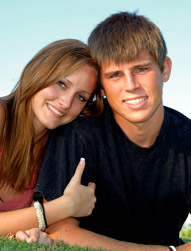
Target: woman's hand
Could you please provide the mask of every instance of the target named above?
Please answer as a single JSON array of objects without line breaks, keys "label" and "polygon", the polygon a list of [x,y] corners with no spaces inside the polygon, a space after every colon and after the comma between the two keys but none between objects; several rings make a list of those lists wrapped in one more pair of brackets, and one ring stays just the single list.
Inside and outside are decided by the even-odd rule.
[{"label": "woman's hand", "polygon": [[48,237],[47,233],[41,231],[40,229],[36,228],[32,228],[32,229],[25,231],[18,231],[15,236],[16,238],[16,239],[24,241],[25,239],[27,243],[33,243],[31,242],[46,244],[51,244],[52,242],[52,240]]},{"label": "woman's hand", "polygon": [[91,214],[94,207],[95,206],[96,198],[94,194],[95,192],[95,183],[89,182],[88,186],[85,186],[81,184],[81,179],[85,166],[85,159],[81,158],[81,159],[77,167],[74,175],[64,191],[64,196],[68,197],[70,202],[71,210],[71,216],[78,217],[87,216]]}]

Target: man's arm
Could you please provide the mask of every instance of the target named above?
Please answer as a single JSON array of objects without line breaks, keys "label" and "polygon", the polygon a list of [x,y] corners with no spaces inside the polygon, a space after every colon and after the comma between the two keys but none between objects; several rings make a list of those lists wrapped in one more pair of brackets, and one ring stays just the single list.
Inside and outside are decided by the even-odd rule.
[{"label": "man's arm", "polygon": [[[79,223],[76,219],[72,218],[68,218],[66,219],[61,221],[57,223],[53,224],[46,229],[46,232],[48,232],[49,237],[53,239],[54,241],[61,240],[66,243],[72,246],[73,245],[78,245],[82,247],[88,247],[94,249],[101,248],[105,250],[118,251],[125,251],[123,250],[132,251],[169,251],[170,249],[166,246],[141,245],[139,244],[132,243],[120,241],[111,238],[83,229],[79,227]],[[191,251],[191,246],[189,243],[186,250],[182,245],[182,247],[178,247],[176,251]]]}]

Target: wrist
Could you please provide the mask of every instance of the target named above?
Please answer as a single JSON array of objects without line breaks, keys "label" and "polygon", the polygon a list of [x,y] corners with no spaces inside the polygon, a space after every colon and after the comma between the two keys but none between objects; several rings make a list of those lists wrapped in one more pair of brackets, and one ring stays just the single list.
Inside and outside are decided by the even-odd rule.
[{"label": "wrist", "polygon": [[69,196],[65,196],[65,195],[58,198],[44,204],[44,205],[46,212],[47,224],[49,225],[57,222],[71,216],[73,212],[73,208],[72,204],[73,204]]},{"label": "wrist", "polygon": [[68,215],[66,216],[64,217],[69,217],[74,216],[75,212],[75,205],[74,200],[70,197],[72,196],[64,195],[63,199],[64,203],[63,202],[64,209],[62,210],[65,210],[64,215]]},{"label": "wrist", "polygon": [[173,246],[171,246],[173,245],[169,246],[169,250],[172,251],[177,251],[177,249]]}]

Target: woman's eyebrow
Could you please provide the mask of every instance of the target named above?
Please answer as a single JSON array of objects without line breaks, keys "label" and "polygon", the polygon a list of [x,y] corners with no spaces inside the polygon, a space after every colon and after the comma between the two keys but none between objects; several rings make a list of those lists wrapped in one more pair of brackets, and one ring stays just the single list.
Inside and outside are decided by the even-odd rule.
[{"label": "woman's eyebrow", "polygon": [[69,79],[68,81],[67,77],[64,77],[61,81],[60,79],[61,83],[63,81],[65,81],[70,84],[73,85],[73,84]]},{"label": "woman's eyebrow", "polygon": [[[73,84],[69,79],[68,81],[67,77],[65,77],[61,80],[59,81],[61,82],[65,81],[71,85],[73,85]],[[91,95],[91,93],[89,93],[89,92],[85,90],[82,90],[78,92],[80,92],[85,93],[89,95]]]}]

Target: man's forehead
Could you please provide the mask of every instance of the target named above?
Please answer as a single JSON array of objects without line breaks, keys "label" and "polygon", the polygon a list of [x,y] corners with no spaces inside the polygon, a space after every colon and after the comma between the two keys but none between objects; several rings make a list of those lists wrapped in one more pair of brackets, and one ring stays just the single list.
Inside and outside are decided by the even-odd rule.
[{"label": "man's forehead", "polygon": [[118,62],[116,62],[113,60],[107,60],[103,61],[101,67],[101,71],[104,71],[108,69],[113,69],[113,70],[125,65],[129,65],[133,64],[137,65],[142,64],[146,64],[150,62],[155,61],[153,57],[151,56],[149,52],[145,51],[142,51],[138,56],[129,60],[122,60]]}]

